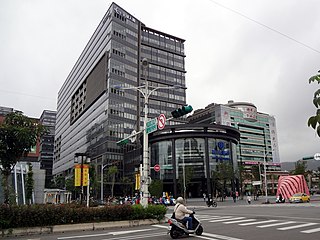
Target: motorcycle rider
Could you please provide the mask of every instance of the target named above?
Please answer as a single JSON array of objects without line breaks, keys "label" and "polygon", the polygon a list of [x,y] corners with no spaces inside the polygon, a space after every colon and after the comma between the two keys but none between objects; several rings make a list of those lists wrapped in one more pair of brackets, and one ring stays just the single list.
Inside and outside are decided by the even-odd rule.
[{"label": "motorcycle rider", "polygon": [[192,218],[188,216],[185,215],[187,214],[191,214],[194,212],[192,211],[187,209],[185,205],[184,200],[182,197],[178,197],[176,200],[176,204],[174,208],[175,216],[176,219],[181,220],[185,223],[187,222],[188,230],[192,230]]}]

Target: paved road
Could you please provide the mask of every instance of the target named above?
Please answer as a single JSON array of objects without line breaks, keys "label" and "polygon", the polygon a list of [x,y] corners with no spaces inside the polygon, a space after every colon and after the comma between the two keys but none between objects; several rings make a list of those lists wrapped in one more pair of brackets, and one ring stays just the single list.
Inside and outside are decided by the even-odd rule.
[{"label": "paved road", "polygon": [[[315,240],[320,240],[320,201],[312,201],[311,203],[295,204],[262,204],[264,198],[249,205],[244,201],[235,202],[228,200],[222,203],[218,202],[218,208],[207,208],[202,199],[190,199],[188,202],[189,207],[194,207],[198,217],[202,222],[204,229],[203,235],[199,236],[193,236],[194,239],[225,240],[256,240],[283,239],[298,240],[302,239]],[[158,225],[136,227],[132,228],[120,228],[101,231],[85,231],[56,234],[7,238],[5,239],[42,240],[63,240],[72,239],[115,240],[146,239],[158,240],[171,239],[167,232],[167,224],[156,224]],[[169,216],[172,209],[170,206],[167,216]]]}]

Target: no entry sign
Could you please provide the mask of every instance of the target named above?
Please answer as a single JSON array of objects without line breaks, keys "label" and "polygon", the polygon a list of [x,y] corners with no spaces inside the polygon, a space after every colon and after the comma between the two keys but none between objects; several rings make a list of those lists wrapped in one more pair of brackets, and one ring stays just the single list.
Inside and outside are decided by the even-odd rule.
[{"label": "no entry sign", "polygon": [[154,167],[154,170],[157,172],[161,171],[160,170],[160,165],[156,164]]},{"label": "no entry sign", "polygon": [[160,114],[158,118],[158,129],[160,130],[164,129],[166,121],[166,116],[164,114]]}]

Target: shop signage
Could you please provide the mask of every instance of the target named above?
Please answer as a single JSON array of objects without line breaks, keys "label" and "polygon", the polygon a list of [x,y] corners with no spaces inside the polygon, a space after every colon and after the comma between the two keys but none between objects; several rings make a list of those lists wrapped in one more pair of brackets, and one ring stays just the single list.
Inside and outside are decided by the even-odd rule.
[{"label": "shop signage", "polygon": [[225,143],[223,142],[218,142],[215,149],[212,149],[212,156],[213,154],[212,158],[218,160],[230,160],[230,151],[227,149],[225,149]]}]

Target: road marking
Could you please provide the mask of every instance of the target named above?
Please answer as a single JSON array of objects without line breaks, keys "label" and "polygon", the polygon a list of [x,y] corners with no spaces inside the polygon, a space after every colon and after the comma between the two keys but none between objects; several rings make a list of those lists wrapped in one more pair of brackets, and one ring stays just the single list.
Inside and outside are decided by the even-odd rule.
[{"label": "road marking", "polygon": [[208,220],[212,220],[224,218],[229,218],[234,216],[221,217],[219,216],[215,216],[211,217],[203,218],[199,217],[200,220],[204,221]]},{"label": "road marking", "polygon": [[153,234],[147,234],[139,235],[123,236],[119,237],[119,236],[112,238],[104,239],[107,240],[124,240],[137,239],[141,239],[152,238],[160,236],[164,236],[168,234],[166,233],[155,233]]},{"label": "road marking", "polygon": [[319,224],[317,223],[307,223],[303,224],[297,225],[287,227],[279,228],[276,229],[280,230],[288,230],[298,228],[310,226]]},{"label": "road marking", "polygon": [[153,227],[164,228],[168,228],[168,226],[161,225],[155,224],[157,225],[152,225]]},{"label": "road marking", "polygon": [[227,218],[226,218],[215,220],[208,221],[211,223],[216,222],[221,222],[231,220],[238,220],[246,218],[244,217],[243,217],[229,218],[231,217]]},{"label": "road marking", "polygon": [[294,221],[286,221],[288,222],[283,222],[266,225],[258,226],[256,227],[263,228],[264,228],[276,226],[283,225],[297,223]]},{"label": "road marking", "polygon": [[78,235],[65,237],[61,237],[57,238],[58,240],[69,239],[82,238],[93,237],[106,236],[111,234],[108,233],[105,233],[101,234],[94,234],[82,235]]},{"label": "road marking", "polygon": [[266,221],[261,221],[248,223],[238,224],[241,226],[256,225],[266,223],[276,222],[279,220],[264,220]]},{"label": "road marking", "polygon": [[141,232],[150,231],[153,229],[139,229],[141,230],[137,230],[121,231],[113,232],[109,232],[109,234],[114,235],[118,235],[127,234]]},{"label": "road marking", "polygon": [[[222,235],[207,233],[203,233],[202,236],[211,237],[214,239],[215,238],[226,240],[244,240],[242,239],[236,238]],[[198,237],[200,236],[195,236]]]},{"label": "road marking", "polygon": [[314,229],[313,229],[301,231],[303,233],[309,233],[320,232],[320,228],[316,228]]},{"label": "road marking", "polygon": [[128,234],[137,232],[148,231],[153,230],[151,229],[142,229],[140,230],[124,231],[113,232],[109,232],[100,234],[92,234],[82,235],[72,236],[56,238],[59,240],[70,239],[82,238],[95,237],[97,237],[111,235],[115,235]]},{"label": "road marking", "polygon": [[239,220],[227,222],[222,222],[225,224],[229,224],[238,223],[245,222],[254,221],[257,219],[242,219],[244,220]]}]

